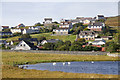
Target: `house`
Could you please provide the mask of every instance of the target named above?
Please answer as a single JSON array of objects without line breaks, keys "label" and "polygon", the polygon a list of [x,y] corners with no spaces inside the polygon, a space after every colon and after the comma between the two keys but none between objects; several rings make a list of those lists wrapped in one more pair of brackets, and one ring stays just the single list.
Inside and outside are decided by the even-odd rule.
[{"label": "house", "polygon": [[17,39],[20,41],[25,40],[29,40],[29,42],[36,44],[38,44],[38,39],[36,38],[29,38],[31,39],[28,38],[24,39],[22,38]]},{"label": "house", "polygon": [[87,25],[93,22],[95,22],[95,19],[91,17],[76,17],[76,19],[81,20],[79,21],[85,25]]},{"label": "house", "polygon": [[91,42],[89,42],[89,44],[92,43],[92,45],[103,45],[107,42],[103,39],[101,38],[96,38],[95,41]]},{"label": "house", "polygon": [[35,33],[39,33],[39,30],[28,29],[24,29],[22,32],[22,34],[28,34]]},{"label": "house", "polygon": [[42,23],[47,24],[51,24],[52,22],[52,18],[44,18],[44,22]]},{"label": "house", "polygon": [[17,28],[24,27],[25,27],[25,25],[21,23],[21,24],[18,25]]},{"label": "house", "polygon": [[29,27],[29,29],[36,30],[38,30],[42,28],[41,26],[35,26],[37,27],[31,26],[33,27]]},{"label": "house", "polygon": [[70,30],[73,26],[72,27],[72,23],[68,22],[61,22],[60,26],[58,27],[60,28],[54,29],[53,28],[53,32],[57,35],[68,35],[70,31]]},{"label": "house", "polygon": [[6,41],[6,40],[0,40],[0,45],[8,43]]},{"label": "house", "polygon": [[12,35],[12,32],[0,32],[0,36],[8,35]]},{"label": "house", "polygon": [[76,36],[76,40],[79,38],[84,38],[86,40],[94,40],[96,36],[97,38],[98,34],[93,31],[82,31]]},{"label": "house", "polygon": [[49,40],[43,40],[41,43],[41,45],[44,45],[46,43],[55,43],[61,40],[57,39],[51,39]]},{"label": "house", "polygon": [[96,18],[96,20],[105,19],[104,15],[97,15]]},{"label": "house", "polygon": [[9,29],[9,26],[2,26],[2,30],[7,29]]},{"label": "house", "polygon": [[90,24],[89,24],[87,28],[93,31],[102,31],[103,27],[105,27],[105,24],[101,22],[94,22]]},{"label": "house", "polygon": [[38,47],[34,46],[34,44],[24,40],[23,40],[21,41],[20,41],[18,45],[17,45],[13,48],[10,49],[12,50],[36,50],[37,48]]},{"label": "house", "polygon": [[22,30],[24,29],[11,29],[9,30],[13,33],[22,33]]},{"label": "house", "polygon": [[102,39],[107,40],[112,40],[113,37],[111,36],[101,36]]}]

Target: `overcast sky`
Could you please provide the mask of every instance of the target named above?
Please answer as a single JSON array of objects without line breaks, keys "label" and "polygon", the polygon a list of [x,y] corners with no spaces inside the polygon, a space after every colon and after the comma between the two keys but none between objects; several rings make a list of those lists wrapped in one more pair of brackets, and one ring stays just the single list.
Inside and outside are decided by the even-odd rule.
[{"label": "overcast sky", "polygon": [[44,18],[46,17],[50,17],[53,18],[53,21],[58,21],[63,18],[67,18],[69,19],[78,17],[76,16],[87,17],[94,17],[98,14],[102,14],[106,16],[106,17],[111,16],[117,16],[118,14],[118,2],[13,2],[7,2],[7,0],[2,2],[2,25],[16,26],[17,25],[20,23],[22,23],[26,25],[33,25],[38,22],[42,23]]}]

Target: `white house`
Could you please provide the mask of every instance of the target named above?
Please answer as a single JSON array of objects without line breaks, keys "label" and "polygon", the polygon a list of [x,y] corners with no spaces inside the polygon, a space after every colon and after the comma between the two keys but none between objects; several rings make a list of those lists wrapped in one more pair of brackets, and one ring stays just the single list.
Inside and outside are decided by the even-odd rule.
[{"label": "white house", "polygon": [[49,40],[43,40],[41,43],[41,45],[44,45],[46,43],[55,43],[61,40],[57,39],[51,39]]},{"label": "white house", "polygon": [[97,38],[98,34],[93,31],[81,31],[76,37],[76,39],[80,38],[84,38],[86,40],[94,40],[96,36]]},{"label": "white house", "polygon": [[70,30],[73,26],[71,22],[61,22],[60,26],[58,27],[60,28],[54,29],[53,28],[53,32],[57,35],[65,35],[69,34]]},{"label": "white house", "polygon": [[89,24],[87,28],[94,31],[102,31],[103,27],[105,27],[105,24],[102,22],[95,22],[90,24]]},{"label": "white house", "polygon": [[44,18],[44,24],[51,24],[52,22],[52,18]]},{"label": "white house", "polygon": [[28,29],[24,29],[22,32],[22,34],[28,34],[35,33],[39,33],[39,30]]},{"label": "white house", "polygon": [[91,42],[89,42],[89,44],[92,43],[92,45],[103,45],[107,42],[103,39],[101,38],[96,38],[95,41]]},{"label": "white house", "polygon": [[35,50],[36,48],[33,43],[27,42],[29,41],[22,41],[24,40],[20,41],[18,45],[17,45],[13,48],[10,49],[12,50]]},{"label": "white house", "polygon": [[13,33],[21,33],[23,31],[20,29],[11,29],[9,30]]}]

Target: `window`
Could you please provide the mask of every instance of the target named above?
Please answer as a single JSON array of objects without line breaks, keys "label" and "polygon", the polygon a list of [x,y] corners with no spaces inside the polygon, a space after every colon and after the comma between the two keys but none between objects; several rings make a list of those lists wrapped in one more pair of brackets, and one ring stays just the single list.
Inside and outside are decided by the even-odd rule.
[{"label": "window", "polygon": [[23,44],[19,45],[22,46],[22,45]]},{"label": "window", "polygon": [[22,45],[25,46],[25,44]]}]

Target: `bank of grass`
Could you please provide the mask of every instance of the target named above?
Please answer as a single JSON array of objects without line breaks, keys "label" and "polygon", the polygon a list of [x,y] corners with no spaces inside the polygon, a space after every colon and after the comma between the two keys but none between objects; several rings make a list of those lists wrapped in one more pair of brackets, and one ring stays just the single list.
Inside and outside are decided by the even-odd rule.
[{"label": "bank of grass", "polygon": [[[38,38],[38,39],[43,36],[44,37],[46,37],[48,39],[59,39],[63,41],[65,41],[70,40],[71,42],[75,41],[76,37],[76,35],[58,35],[54,36],[50,35],[53,33],[51,32],[49,33],[43,33],[35,34],[31,34],[31,37],[34,38]],[[14,40],[18,40],[18,38],[22,37],[20,36],[16,36],[14,37],[7,38],[5,39],[9,41]]]},{"label": "bank of grass", "polygon": [[61,54],[47,54],[37,53],[33,53],[17,52],[2,52],[2,60],[3,64],[2,73],[3,78],[116,78],[119,76],[115,75],[109,75],[97,74],[93,74],[77,73],[68,73],[57,71],[50,71],[44,70],[46,71],[36,70],[30,70],[20,69],[16,67],[13,67],[13,63],[16,64],[26,64],[24,63],[32,64],[44,62],[52,62],[69,61],[84,61],[82,60],[87,61],[114,61],[119,59],[116,57],[100,56],[81,55],[77,55]]},{"label": "bank of grass", "polygon": [[70,40],[71,42],[75,41],[76,37],[76,35],[71,35],[73,34],[69,35],[56,35],[52,36],[52,34],[51,36],[52,32],[48,33],[46,33],[34,34],[30,35],[34,38],[38,38],[38,39],[43,36],[47,38],[47,40],[50,39],[59,39],[63,41],[65,41]]}]

